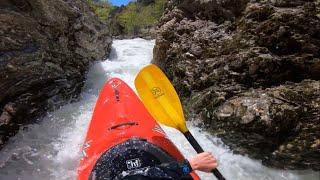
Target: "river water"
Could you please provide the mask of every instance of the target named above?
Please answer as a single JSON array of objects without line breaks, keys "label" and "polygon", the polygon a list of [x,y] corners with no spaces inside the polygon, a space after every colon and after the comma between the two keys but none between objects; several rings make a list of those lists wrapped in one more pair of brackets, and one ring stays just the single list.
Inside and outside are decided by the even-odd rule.
[{"label": "river water", "polygon": [[[118,77],[125,80],[132,88],[135,75],[141,67],[149,63],[152,58],[152,50],[155,42],[141,39],[135,39],[131,40],[115,40],[113,44],[113,49],[110,58],[102,62],[98,62],[92,65],[87,75],[87,79],[79,101],[65,105],[55,111],[49,113],[36,124],[29,125],[21,128],[21,130],[15,137],[11,138],[9,143],[3,149],[0,153],[0,180],[71,180],[76,179],[76,170],[80,157],[80,148],[84,140],[86,132],[100,88],[109,77]],[[307,171],[292,171],[272,169],[264,166],[260,162],[241,155],[236,155],[217,138],[212,136],[198,128],[190,122],[188,125],[190,130],[205,150],[210,151],[218,158],[220,164],[219,169],[226,178],[230,180],[283,180],[287,179],[294,180],[302,179],[315,180],[319,180],[320,175],[319,172]],[[195,152],[181,133],[174,129],[163,127],[168,135],[187,158],[192,157]],[[202,179],[214,179],[211,174],[199,173]]]}]

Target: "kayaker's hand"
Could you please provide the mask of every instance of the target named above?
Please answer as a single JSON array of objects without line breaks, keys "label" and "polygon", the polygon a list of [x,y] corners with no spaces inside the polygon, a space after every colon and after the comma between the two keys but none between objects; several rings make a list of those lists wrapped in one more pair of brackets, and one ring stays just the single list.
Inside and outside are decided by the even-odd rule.
[{"label": "kayaker's hand", "polygon": [[217,160],[215,158],[210,152],[202,152],[204,153],[197,154],[197,155],[193,157],[188,160],[193,170],[197,170],[205,172],[210,172],[218,166]]}]

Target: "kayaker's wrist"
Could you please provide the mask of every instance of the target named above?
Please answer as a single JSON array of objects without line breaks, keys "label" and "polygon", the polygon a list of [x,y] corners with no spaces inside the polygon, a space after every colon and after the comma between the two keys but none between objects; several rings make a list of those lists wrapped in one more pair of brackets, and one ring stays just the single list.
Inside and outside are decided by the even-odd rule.
[{"label": "kayaker's wrist", "polygon": [[197,162],[192,159],[188,160],[188,161],[192,170],[197,170],[199,166]]},{"label": "kayaker's wrist", "polygon": [[193,170],[197,170],[205,172],[210,172],[218,166],[217,160],[215,158],[210,152],[203,152],[199,154],[198,154],[193,157],[189,159],[190,164]]}]

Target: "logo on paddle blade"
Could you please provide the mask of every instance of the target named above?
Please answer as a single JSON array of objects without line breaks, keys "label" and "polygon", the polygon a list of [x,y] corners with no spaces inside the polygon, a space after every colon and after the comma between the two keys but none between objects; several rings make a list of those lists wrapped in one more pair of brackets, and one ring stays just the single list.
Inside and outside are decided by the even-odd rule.
[{"label": "logo on paddle blade", "polygon": [[131,159],[126,161],[127,169],[130,169],[128,170],[138,168],[142,165],[141,164],[140,159],[138,158],[134,159]]},{"label": "logo on paddle blade", "polygon": [[164,92],[160,89],[162,88],[157,87],[153,87],[151,90],[152,95],[153,93],[154,98],[156,98],[156,99],[164,95]]}]

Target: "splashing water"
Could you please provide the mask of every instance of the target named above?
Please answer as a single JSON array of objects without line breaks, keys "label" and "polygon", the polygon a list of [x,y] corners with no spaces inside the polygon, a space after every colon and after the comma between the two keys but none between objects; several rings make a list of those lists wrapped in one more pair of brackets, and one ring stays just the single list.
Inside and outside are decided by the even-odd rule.
[{"label": "splashing water", "polygon": [[[68,104],[53,112],[48,113],[38,124],[34,124],[23,127],[15,137],[11,138],[9,142],[0,153],[0,179],[7,180],[69,180],[76,179],[76,171],[80,158],[80,148],[84,140],[87,127],[91,118],[92,112],[100,90],[106,80],[111,77],[118,77],[125,81],[132,87],[135,76],[139,69],[150,62],[152,58],[152,50],[155,42],[141,39],[134,39],[132,40],[118,40],[114,41],[111,55],[109,59],[105,61],[93,64],[88,73],[86,82],[81,95],[80,101]],[[292,180],[305,179],[312,179],[319,180],[320,173],[311,171],[294,171],[278,170],[265,167],[259,161],[253,160],[247,157],[233,154],[219,139],[210,135],[197,127],[193,123],[188,123],[188,127],[193,134],[205,150],[213,151],[220,163],[219,169],[227,179],[260,180],[281,180],[288,179]],[[196,153],[182,134],[175,129],[164,127],[168,135],[185,156],[187,158],[192,157]],[[202,173],[198,172],[202,179],[213,179],[212,174]]]}]

